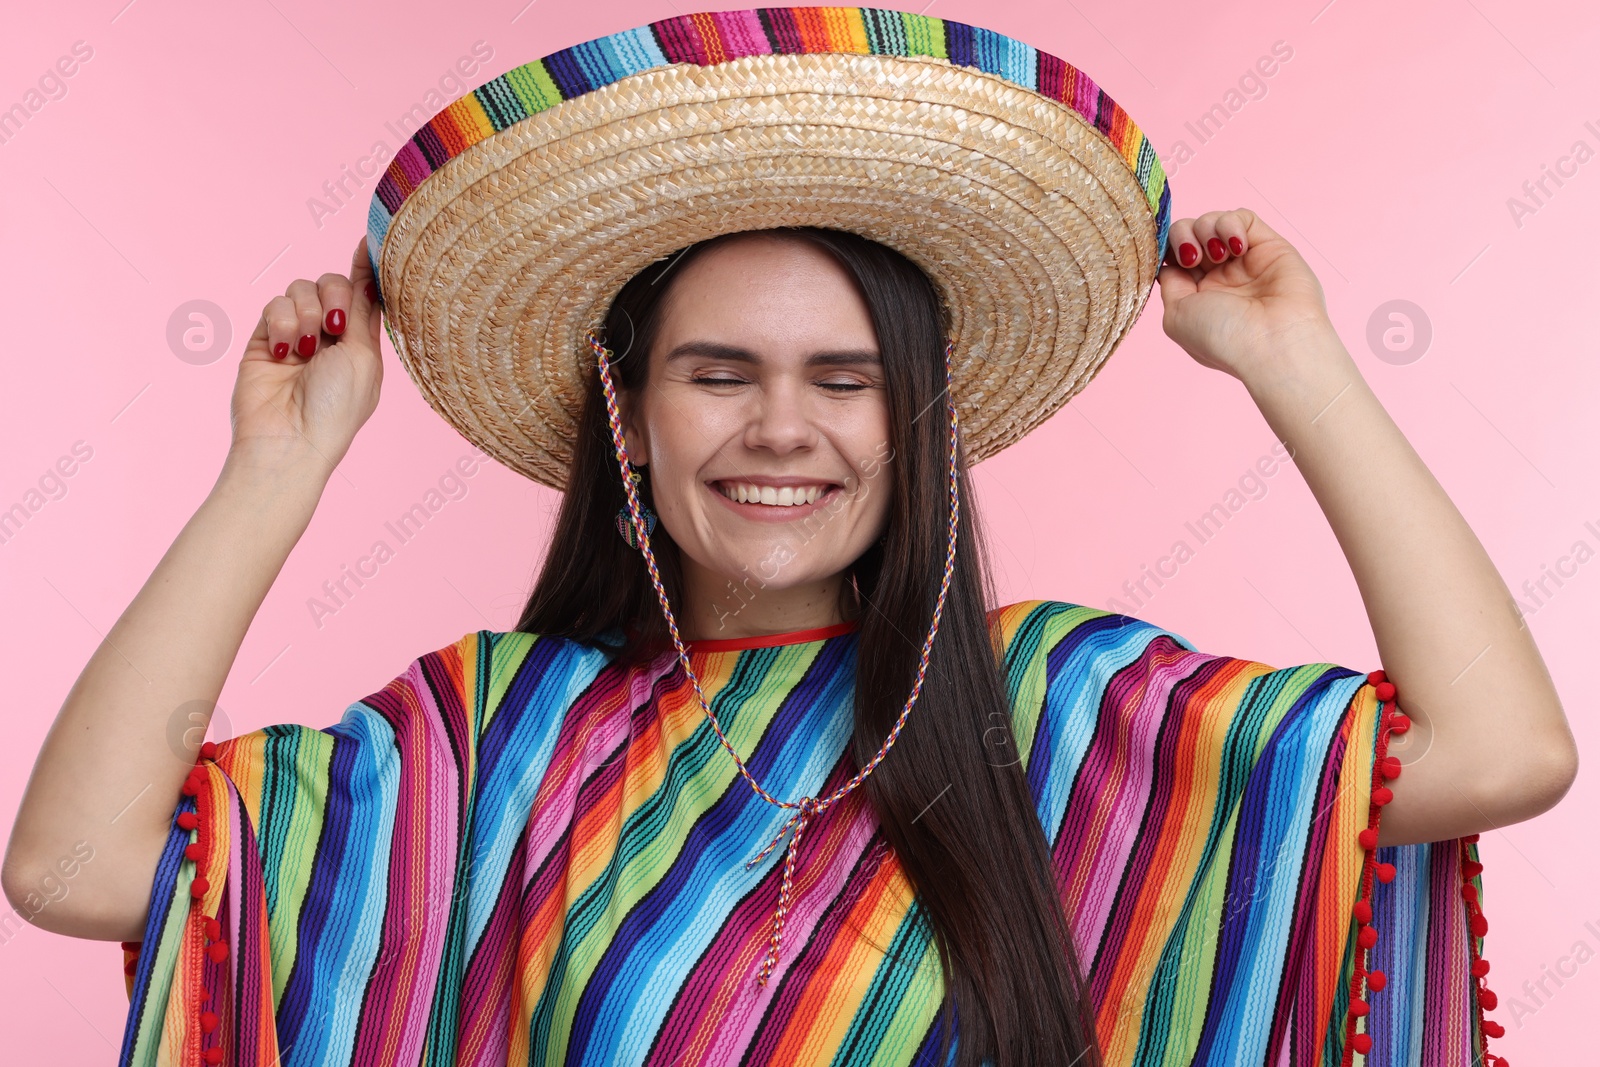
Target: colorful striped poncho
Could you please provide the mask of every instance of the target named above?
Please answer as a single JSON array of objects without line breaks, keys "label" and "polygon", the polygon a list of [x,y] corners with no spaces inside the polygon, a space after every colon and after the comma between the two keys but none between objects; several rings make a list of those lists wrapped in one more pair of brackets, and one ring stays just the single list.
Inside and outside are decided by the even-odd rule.
[{"label": "colorful striped poncho", "polygon": [[[326,729],[277,724],[206,748],[176,808],[171,836],[157,871],[143,943],[125,945],[131,1002],[118,1064],[361,1065],[932,1065],[943,993],[936,951],[908,881],[859,789],[817,819],[798,847],[795,893],[777,966],[765,987],[753,981],[767,946],[785,849],[745,866],[791,814],[758,798],[738,774],[671,653],[649,669],[620,670],[605,648],[517,632],[478,631],[421,658]],[[1339,1064],[1368,1043],[1373,1065],[1468,1064],[1484,1049],[1476,967],[1483,928],[1476,848],[1469,840],[1371,849],[1388,730],[1402,728],[1390,686],[1331,664],[1282,668],[1197,652],[1185,639],[1135,618],[1064,603],[1029,601],[995,611],[1017,742],[1088,979],[1107,1065],[1272,1064],[1286,1045],[1294,1067]],[[846,625],[767,638],[691,644],[694,667],[731,743],[766,790],[786,800],[826,793],[849,779],[856,631]]]}]

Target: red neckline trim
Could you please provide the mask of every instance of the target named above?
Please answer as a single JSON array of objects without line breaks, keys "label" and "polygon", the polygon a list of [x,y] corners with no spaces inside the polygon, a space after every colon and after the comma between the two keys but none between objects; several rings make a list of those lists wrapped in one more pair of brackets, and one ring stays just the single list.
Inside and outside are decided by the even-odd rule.
[{"label": "red neckline trim", "polygon": [[859,627],[859,620],[848,620],[834,625],[774,634],[738,638],[693,640],[685,642],[685,647],[692,652],[719,652],[766,648],[821,640],[849,633]]}]

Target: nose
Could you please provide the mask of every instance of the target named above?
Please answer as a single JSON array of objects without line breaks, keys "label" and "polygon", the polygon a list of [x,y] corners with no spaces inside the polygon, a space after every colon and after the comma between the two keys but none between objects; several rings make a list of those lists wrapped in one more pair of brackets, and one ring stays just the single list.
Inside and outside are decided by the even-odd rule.
[{"label": "nose", "polygon": [[748,448],[768,450],[780,455],[816,446],[818,434],[803,386],[787,380],[773,382],[762,389],[750,412],[744,435],[744,443]]}]

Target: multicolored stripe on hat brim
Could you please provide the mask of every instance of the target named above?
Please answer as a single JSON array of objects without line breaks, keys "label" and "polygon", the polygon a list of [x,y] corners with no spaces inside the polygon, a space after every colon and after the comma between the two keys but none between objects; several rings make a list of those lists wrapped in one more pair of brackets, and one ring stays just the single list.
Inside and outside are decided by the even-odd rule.
[{"label": "multicolored stripe on hat brim", "polygon": [[1070,107],[1113,145],[1144,191],[1156,223],[1158,262],[1165,256],[1171,209],[1170,187],[1153,145],[1128,114],[1085,73],[1062,59],[1006,35],[964,23],[897,10],[847,7],[779,7],[679,15],[583,42],[507,71],[442,109],[402,146],[378,183],[369,211],[368,248],[376,278],[382,243],[403,202],[436,170],[471,146],[532,115],[630,75],[661,66],[682,63],[711,65],[744,56],[825,52],[936,57],[993,74]]}]

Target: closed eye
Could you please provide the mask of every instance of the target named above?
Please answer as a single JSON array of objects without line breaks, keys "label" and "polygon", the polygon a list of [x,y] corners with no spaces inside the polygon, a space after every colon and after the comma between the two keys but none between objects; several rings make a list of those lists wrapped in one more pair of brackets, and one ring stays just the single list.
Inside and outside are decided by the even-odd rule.
[{"label": "closed eye", "polygon": [[[690,386],[745,386],[744,378],[690,378]],[[862,386],[861,382],[819,382],[823,389],[831,389],[840,392],[857,392],[862,389],[872,389],[872,386]]]}]

